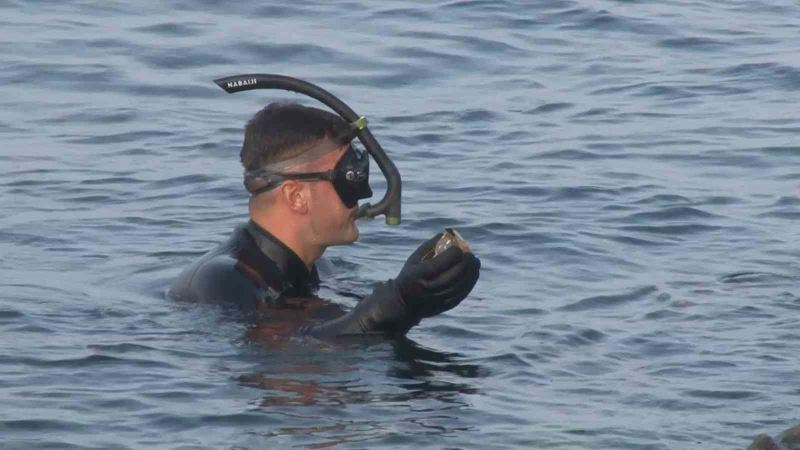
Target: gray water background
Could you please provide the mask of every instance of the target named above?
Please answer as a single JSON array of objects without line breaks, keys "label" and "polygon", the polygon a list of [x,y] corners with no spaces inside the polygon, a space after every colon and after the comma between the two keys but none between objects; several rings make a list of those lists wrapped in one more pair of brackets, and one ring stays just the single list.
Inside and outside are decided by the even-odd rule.
[{"label": "gray water background", "polygon": [[[0,448],[424,448],[743,449],[757,432],[775,433],[800,421],[799,319],[800,118],[800,6],[794,1],[699,0],[649,1],[296,1],[289,4],[250,1],[0,1]],[[253,72],[283,73],[312,81],[335,93],[370,120],[372,129],[404,176],[404,224],[390,228],[380,220],[362,224],[358,244],[329,249],[322,296],[351,307],[376,281],[393,277],[417,244],[447,225],[460,229],[484,263],[478,286],[459,307],[412,330],[409,343],[374,342],[348,346],[301,340],[266,345],[244,339],[245,326],[211,306],[176,305],[164,293],[179,271],[230,233],[247,215],[238,156],[244,122],[269,100],[307,101],[300,95],[264,91],[227,95],[210,82],[216,77]]]}]

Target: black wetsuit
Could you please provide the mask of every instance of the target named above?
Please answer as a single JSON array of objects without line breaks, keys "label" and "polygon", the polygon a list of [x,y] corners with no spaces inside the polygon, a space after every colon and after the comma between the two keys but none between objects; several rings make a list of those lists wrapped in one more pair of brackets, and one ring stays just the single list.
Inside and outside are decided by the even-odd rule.
[{"label": "black wetsuit", "polygon": [[[235,304],[245,313],[256,313],[275,310],[289,304],[292,298],[313,297],[319,286],[319,277],[315,266],[310,272],[300,258],[289,248],[261,227],[251,221],[245,225],[237,227],[229,240],[206,254],[181,274],[170,289],[169,295],[177,300],[210,303]],[[296,332],[320,337],[374,333],[379,333],[396,336],[404,334],[422,318],[410,313],[401,300],[393,281],[378,284],[371,295],[362,300],[353,310],[330,320],[306,324]]]}]

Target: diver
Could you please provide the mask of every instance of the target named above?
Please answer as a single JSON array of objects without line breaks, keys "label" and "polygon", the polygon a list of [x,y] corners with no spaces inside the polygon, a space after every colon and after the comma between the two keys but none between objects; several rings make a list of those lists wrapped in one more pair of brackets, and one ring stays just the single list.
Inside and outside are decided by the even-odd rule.
[{"label": "diver", "polygon": [[[247,314],[271,315],[282,308],[303,309],[302,303],[314,297],[320,283],[315,263],[329,246],[349,244],[359,238],[356,218],[385,213],[389,223],[391,210],[395,212],[394,223],[399,222],[399,192],[396,192],[396,207],[382,206],[376,209],[368,204],[358,208],[358,201],[372,196],[369,180],[369,156],[377,153],[361,149],[354,140],[357,135],[363,141],[364,123],[350,122],[328,111],[293,103],[271,103],[253,116],[246,126],[240,157],[244,170],[244,184],[249,194],[249,222],[236,228],[228,240],[206,254],[180,274],[169,290],[170,297],[182,301],[233,304]],[[454,308],[469,294],[479,278],[480,260],[473,254],[453,246],[434,257],[430,256],[441,234],[437,234],[414,251],[396,277],[379,284],[349,312],[336,311],[334,317],[310,318],[298,328],[297,333],[318,337],[373,334],[401,337],[423,319]],[[385,160],[380,166],[386,175]]]}]

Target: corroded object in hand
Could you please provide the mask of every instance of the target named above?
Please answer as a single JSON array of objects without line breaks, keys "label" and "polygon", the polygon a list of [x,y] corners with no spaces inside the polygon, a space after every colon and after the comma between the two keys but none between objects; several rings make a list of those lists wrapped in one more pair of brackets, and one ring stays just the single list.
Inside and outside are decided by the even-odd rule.
[{"label": "corroded object in hand", "polygon": [[471,251],[470,247],[458,232],[451,228],[446,228],[441,237],[437,242],[433,249],[424,255],[422,259],[429,259],[434,258],[448,249],[453,246],[458,246],[462,251],[466,253]]}]

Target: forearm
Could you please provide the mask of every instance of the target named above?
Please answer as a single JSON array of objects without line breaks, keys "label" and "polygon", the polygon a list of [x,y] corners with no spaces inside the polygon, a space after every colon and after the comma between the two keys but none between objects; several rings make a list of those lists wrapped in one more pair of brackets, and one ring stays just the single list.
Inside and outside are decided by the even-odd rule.
[{"label": "forearm", "polygon": [[379,334],[395,337],[403,336],[420,321],[419,317],[409,312],[396,289],[393,279],[377,285],[371,295],[362,299],[354,309],[339,318],[306,328],[303,333],[317,337],[330,337],[350,335]]}]

